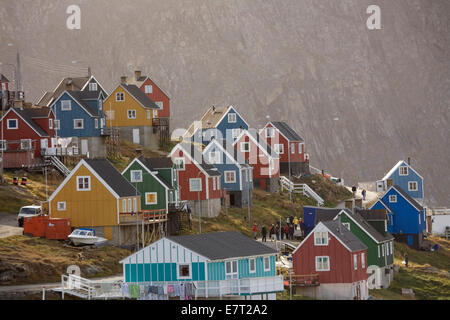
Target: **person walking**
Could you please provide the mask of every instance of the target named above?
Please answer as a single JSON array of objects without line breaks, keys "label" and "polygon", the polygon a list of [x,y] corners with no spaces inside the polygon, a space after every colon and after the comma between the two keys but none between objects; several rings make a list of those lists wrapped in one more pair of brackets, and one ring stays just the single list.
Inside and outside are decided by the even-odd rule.
[{"label": "person walking", "polygon": [[276,234],[276,238],[279,242],[280,238],[280,228],[278,224],[277,225],[275,229]]},{"label": "person walking", "polygon": [[289,227],[289,238],[290,240],[294,240],[294,224],[291,224]]},{"label": "person walking", "polygon": [[287,225],[284,227],[284,232],[286,237],[285,237],[287,241],[289,238],[289,224],[285,224]]},{"label": "person walking", "polygon": [[274,224],[272,224],[269,231],[269,234],[271,241],[274,241],[274,237],[273,237],[275,233],[275,228]]},{"label": "person walking", "polygon": [[408,254],[405,253],[405,257],[404,255],[405,261],[405,265],[408,269]]},{"label": "person walking", "polygon": [[366,199],[366,191],[364,188],[362,191],[363,200],[365,201]]},{"label": "person walking", "polygon": [[299,221],[297,217],[295,217],[293,222],[294,224],[295,230],[297,230],[298,225]]},{"label": "person walking", "polygon": [[257,238],[258,229],[256,223],[254,223],[253,228],[253,236],[256,241]]},{"label": "person walking", "polygon": [[262,238],[262,242],[266,242],[266,240],[267,230],[265,226],[263,225],[262,229],[261,230]]}]

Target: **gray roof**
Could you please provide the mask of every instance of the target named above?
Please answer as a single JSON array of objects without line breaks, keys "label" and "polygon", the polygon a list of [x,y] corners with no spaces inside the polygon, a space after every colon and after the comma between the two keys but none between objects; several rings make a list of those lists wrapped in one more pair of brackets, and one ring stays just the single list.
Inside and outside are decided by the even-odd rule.
[{"label": "gray roof", "polygon": [[242,257],[271,254],[276,254],[277,251],[240,233],[236,231],[232,231],[228,232],[218,232],[206,234],[202,234],[178,236],[169,236],[168,239],[173,241],[203,256],[212,260]]},{"label": "gray roof", "polygon": [[387,213],[385,209],[362,210],[360,210],[356,209],[356,212],[360,214],[365,220],[369,221],[382,220],[386,220],[387,218]]},{"label": "gray roof", "polygon": [[[167,158],[146,158],[142,156],[137,159],[143,163],[147,168],[149,170],[152,172],[157,169],[168,168],[172,168],[173,165],[171,159],[166,157]],[[156,171],[155,176],[169,189],[174,189],[173,185],[157,172]],[[161,165],[165,163],[166,165],[170,163],[170,167],[164,166],[160,166]],[[158,166],[160,167],[154,167],[155,164],[160,165]]]},{"label": "gray roof", "polygon": [[160,109],[160,107],[153,102],[150,98],[135,85],[131,84],[130,85],[126,84],[121,84],[132,96],[142,104],[145,108]]},{"label": "gray roof", "polygon": [[343,225],[337,220],[333,221],[322,221],[323,224],[343,243],[353,252],[359,251],[367,249],[367,246],[361,242],[358,238]]},{"label": "gray roof", "polygon": [[346,214],[351,218],[358,224],[371,236],[379,243],[391,240],[394,238],[391,234],[387,233],[384,235],[379,232],[371,225],[360,215],[357,213],[353,213],[347,209],[345,209]]},{"label": "gray roof", "polygon": [[34,118],[41,118],[47,115],[47,118],[51,110],[47,107],[44,107],[40,108],[26,108],[22,109],[18,108],[13,108],[14,111],[18,114],[41,136],[49,136],[48,133],[43,130],[33,119]]},{"label": "gray roof", "polygon": [[203,156],[202,151],[192,143],[186,142],[184,142],[179,143],[179,144],[185,152],[188,152],[189,154],[199,166],[211,176],[220,176],[221,174],[213,165],[209,164]]},{"label": "gray roof", "polygon": [[126,197],[135,196],[140,194],[130,182],[124,177],[121,174],[108,160],[104,159],[85,159],[88,165],[99,174],[102,179],[121,197]]},{"label": "gray roof", "polygon": [[316,208],[315,221],[315,225],[322,221],[330,221],[334,219],[343,209],[327,208],[318,208],[317,210]]},{"label": "gray roof", "polygon": [[99,116],[97,112],[88,105],[85,101],[87,100],[91,100],[92,96],[96,94],[98,99],[100,92],[98,91],[89,92],[76,91],[68,90],[67,93],[68,93],[75,99],[78,104],[85,108],[88,113],[92,116],[94,117],[98,117]]},{"label": "gray roof", "polygon": [[399,186],[397,185],[392,186],[406,199],[417,209],[421,211],[423,211],[424,210],[422,206],[413,198],[407,193]]},{"label": "gray roof", "polygon": [[270,122],[290,141],[299,141],[303,142],[304,140],[297,134],[295,130],[294,130],[285,122]]},{"label": "gray roof", "polygon": [[9,80],[2,74],[0,74],[1,76],[1,82],[9,82]]}]

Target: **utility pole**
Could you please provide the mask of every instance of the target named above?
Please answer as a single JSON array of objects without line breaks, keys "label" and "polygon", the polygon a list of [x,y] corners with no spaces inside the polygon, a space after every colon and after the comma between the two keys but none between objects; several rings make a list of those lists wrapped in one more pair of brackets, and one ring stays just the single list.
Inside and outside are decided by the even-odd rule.
[{"label": "utility pole", "polygon": [[18,92],[21,91],[22,87],[21,86],[21,69],[20,58],[20,54],[18,50],[16,58],[17,62],[16,77],[16,88],[17,94],[18,96]]}]

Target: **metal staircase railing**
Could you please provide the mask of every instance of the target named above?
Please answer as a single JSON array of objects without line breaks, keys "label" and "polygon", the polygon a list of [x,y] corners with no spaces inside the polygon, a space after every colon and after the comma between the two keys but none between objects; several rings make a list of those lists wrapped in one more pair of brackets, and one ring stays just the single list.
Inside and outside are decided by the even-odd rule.
[{"label": "metal staircase railing", "polygon": [[71,171],[55,156],[51,156],[50,158],[51,164],[61,172],[64,176],[68,176],[69,175]]},{"label": "metal staircase railing", "polygon": [[306,184],[302,184],[300,183],[296,184],[284,176],[281,176],[280,183],[281,181],[281,186],[282,190],[286,189],[290,192],[295,193],[299,193],[311,198],[313,198],[318,204],[320,206],[324,205],[324,200],[311,188]]}]

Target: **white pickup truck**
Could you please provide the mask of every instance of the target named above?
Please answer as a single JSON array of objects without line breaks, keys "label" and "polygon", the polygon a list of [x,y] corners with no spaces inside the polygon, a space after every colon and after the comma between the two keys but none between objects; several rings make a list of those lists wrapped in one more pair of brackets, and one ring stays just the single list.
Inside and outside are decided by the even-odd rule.
[{"label": "white pickup truck", "polygon": [[18,225],[19,227],[23,227],[24,223],[24,218],[29,217],[38,216],[42,214],[42,207],[37,205],[32,205],[28,206],[25,206],[20,209],[18,216]]}]

